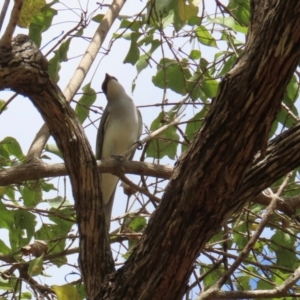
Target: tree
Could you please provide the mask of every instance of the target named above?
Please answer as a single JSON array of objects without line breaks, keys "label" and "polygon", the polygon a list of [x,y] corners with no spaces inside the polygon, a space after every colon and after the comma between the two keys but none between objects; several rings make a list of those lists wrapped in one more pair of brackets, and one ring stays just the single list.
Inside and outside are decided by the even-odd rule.
[{"label": "tree", "polygon": [[[2,241],[0,259],[7,264],[0,287],[5,290],[1,297],[29,297],[29,292],[21,289],[21,282],[27,283],[36,298],[55,296],[59,299],[83,297],[83,284],[87,299],[192,299],[294,298],[300,296],[297,292],[300,275],[297,240],[299,193],[297,178],[300,164],[298,111],[296,105],[299,92],[299,76],[297,69],[300,56],[300,3],[292,0],[237,1],[231,0],[225,4],[215,0],[215,12],[213,16],[205,14],[204,2],[175,0],[167,2],[149,1],[138,15],[126,16],[120,14],[124,1],[114,0],[104,16],[94,11],[93,22],[100,22],[87,50],[63,94],[58,86],[60,63],[65,60],[72,38],[84,37],[83,30],[91,24],[91,16],[85,12],[76,26],[62,37],[52,50],[56,49],[49,63],[40,52],[41,34],[52,25],[56,2],[47,5],[30,15],[30,2],[15,0],[9,23],[0,41],[0,90],[10,89],[29,98],[43,117],[47,126],[41,127],[27,155],[23,155],[20,145],[14,138],[8,137],[0,142],[1,226],[9,231],[10,248]],[[161,111],[151,124],[140,162],[116,161],[96,162],[81,123],[88,122],[98,90],[94,91],[91,82],[83,87],[83,96],[76,102],[75,110],[67,102],[75,97],[111,26],[118,17],[121,27],[111,40],[110,51],[121,37],[130,40],[130,48],[123,61],[136,66],[138,76],[145,69],[156,65],[157,70],[151,82],[163,92]],[[141,207],[136,212],[120,217],[120,229],[108,235],[103,217],[98,171],[115,173],[135,191]],[[50,287],[40,284],[33,278],[43,272],[43,265],[50,263],[60,266],[66,263],[66,256],[79,252],[80,280],[61,286]],[[49,203],[53,207],[47,210],[38,208],[45,192],[55,187],[43,178],[69,175],[75,203],[76,218],[67,200],[59,196]],[[109,243],[129,243],[123,252],[126,262],[116,269]],[[215,48],[225,44],[210,63],[201,52],[204,46]],[[53,152],[62,156],[66,166],[46,164],[47,154]],[[17,22],[23,26],[29,25],[29,35],[12,36]],[[72,247],[72,241],[78,237],[69,233],[76,220],[79,232],[79,248]],[[131,182],[124,173],[141,174],[141,186]],[[157,164],[165,155],[176,163],[174,168]],[[59,150],[49,146],[42,152],[51,132]],[[43,214],[52,224],[45,222],[37,229],[36,217]],[[192,116],[182,116],[182,110],[195,106],[196,113]],[[179,101],[172,101],[170,90],[184,97]],[[158,178],[170,179],[165,188]],[[237,41],[247,32],[246,43]],[[177,38],[181,38],[182,47],[176,45]],[[2,103],[2,114],[9,103]],[[156,176],[154,184],[147,176]],[[8,13],[4,4],[2,16]],[[164,189],[160,200],[157,194]],[[23,257],[30,254],[29,262]],[[154,163],[144,162],[146,157]],[[66,238],[72,239],[70,244],[66,243]],[[186,38],[191,44],[186,47]]]}]

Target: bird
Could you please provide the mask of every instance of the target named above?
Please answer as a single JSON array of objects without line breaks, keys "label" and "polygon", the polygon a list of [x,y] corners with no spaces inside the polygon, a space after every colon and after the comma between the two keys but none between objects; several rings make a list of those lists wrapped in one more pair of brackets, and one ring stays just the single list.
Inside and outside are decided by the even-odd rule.
[{"label": "bird", "polygon": [[[126,92],[124,88],[115,77],[106,73],[105,78],[102,85],[102,89],[107,99],[107,104],[102,116],[98,129],[96,141],[96,160],[103,160],[122,155],[128,148],[132,146],[135,142],[139,142],[139,139],[142,133],[143,125],[142,117],[140,112],[135,105],[131,97]],[[110,230],[110,226],[111,216],[115,193],[117,184],[119,180],[117,176],[107,173],[101,173],[101,185],[104,213],[107,229]],[[133,160],[134,152],[127,157],[128,160]]]}]

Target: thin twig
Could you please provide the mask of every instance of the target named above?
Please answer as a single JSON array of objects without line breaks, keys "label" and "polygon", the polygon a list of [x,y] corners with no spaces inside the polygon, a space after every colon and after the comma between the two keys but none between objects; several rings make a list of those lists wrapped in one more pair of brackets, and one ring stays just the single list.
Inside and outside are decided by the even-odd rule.
[{"label": "thin twig", "polygon": [[4,33],[4,34],[0,40],[0,48],[3,47],[11,48],[11,43],[13,34],[17,25],[17,23],[19,19],[23,3],[23,0],[15,0],[14,3],[9,22]]},{"label": "thin twig", "polygon": [[281,106],[287,111],[288,115],[290,115],[295,121],[299,121],[299,117],[294,114],[289,108],[290,107],[286,106],[282,101]]},{"label": "thin twig", "polygon": [[15,96],[19,95],[16,93],[12,95],[4,104],[1,108],[0,111],[0,115],[2,114],[5,109],[6,109],[10,102],[12,102],[13,99],[17,97]]},{"label": "thin twig", "polygon": [[0,18],[0,31],[1,33],[2,26],[7,12],[9,4],[9,0],[5,0],[1,11]]}]

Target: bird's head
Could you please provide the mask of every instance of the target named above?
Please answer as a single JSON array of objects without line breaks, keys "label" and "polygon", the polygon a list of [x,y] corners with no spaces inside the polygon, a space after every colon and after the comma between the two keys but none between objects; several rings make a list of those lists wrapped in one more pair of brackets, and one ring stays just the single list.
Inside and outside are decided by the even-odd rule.
[{"label": "bird's head", "polygon": [[102,89],[108,100],[109,101],[110,101],[124,95],[125,91],[123,87],[114,76],[112,76],[106,73],[105,79],[104,80],[102,84]]}]

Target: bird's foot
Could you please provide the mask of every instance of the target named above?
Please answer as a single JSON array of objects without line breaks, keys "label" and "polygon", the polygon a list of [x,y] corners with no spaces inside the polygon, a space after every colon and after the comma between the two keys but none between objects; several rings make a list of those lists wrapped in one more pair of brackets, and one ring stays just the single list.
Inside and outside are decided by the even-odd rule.
[{"label": "bird's foot", "polygon": [[137,149],[140,150],[144,149],[143,148],[143,142],[140,140],[136,141],[135,144],[139,144],[138,145]]},{"label": "bird's foot", "polygon": [[125,159],[125,157],[120,155],[111,155],[111,157],[115,159],[120,163],[122,163]]}]

